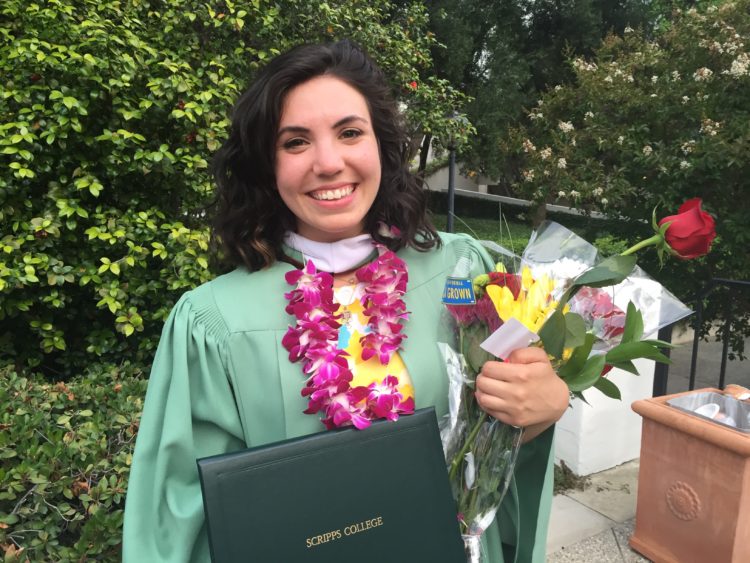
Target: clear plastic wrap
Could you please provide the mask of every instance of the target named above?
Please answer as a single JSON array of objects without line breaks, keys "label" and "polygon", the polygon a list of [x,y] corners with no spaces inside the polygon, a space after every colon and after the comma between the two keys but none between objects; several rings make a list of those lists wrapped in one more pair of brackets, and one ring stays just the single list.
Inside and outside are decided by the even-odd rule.
[{"label": "clear plastic wrap", "polygon": [[[617,344],[621,334],[628,303],[632,302],[642,314],[645,335],[655,334],[660,328],[672,324],[689,315],[692,311],[639,267],[635,266],[631,274],[618,285],[602,288],[584,288],[570,300],[571,310],[581,315],[597,338],[594,351],[598,353],[605,352]],[[522,255],[522,264],[530,268],[534,276],[546,274],[555,280],[556,296],[562,295],[573,279],[601,261],[596,248],[588,242],[563,226],[553,222],[545,222],[535,232]]]},{"label": "clear plastic wrap", "polygon": [[485,414],[473,399],[474,381],[462,356],[446,344],[441,344],[440,349],[448,367],[449,383],[449,413],[441,422],[441,436],[453,494],[457,504],[457,516],[465,546],[468,563],[478,563],[483,560],[481,549],[481,535],[493,521],[511,480],[517,455],[520,448],[523,430],[503,423]]},{"label": "clear plastic wrap", "polygon": [[[450,343],[440,343],[439,347],[447,369],[449,384],[449,412],[441,421],[441,436],[453,494],[457,504],[457,517],[464,542],[468,563],[480,563],[484,557],[481,548],[481,535],[493,521],[511,480],[515,462],[520,447],[523,430],[500,422],[482,411],[474,399],[475,379],[483,363],[492,357],[478,346],[490,332],[490,328],[480,323],[456,323],[446,310],[444,322],[455,327],[455,340]],[[467,256],[459,259],[450,277],[472,279],[473,275],[484,272],[483,267]],[[498,261],[518,262],[518,257],[496,245],[488,248]],[[470,315],[474,305],[460,306],[463,313]]]}]

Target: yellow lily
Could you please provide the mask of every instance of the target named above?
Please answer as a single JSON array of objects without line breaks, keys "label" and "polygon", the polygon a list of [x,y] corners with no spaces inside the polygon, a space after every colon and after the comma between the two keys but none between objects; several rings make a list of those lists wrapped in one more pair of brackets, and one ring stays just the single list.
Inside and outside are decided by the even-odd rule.
[{"label": "yellow lily", "polygon": [[489,285],[485,288],[499,316],[504,322],[511,318],[515,318],[530,330],[537,333],[548,317],[557,306],[557,301],[552,299],[552,292],[554,288],[554,281],[546,275],[534,280],[529,267],[523,267],[521,274],[521,290],[517,298],[513,297],[511,290],[503,286]]}]

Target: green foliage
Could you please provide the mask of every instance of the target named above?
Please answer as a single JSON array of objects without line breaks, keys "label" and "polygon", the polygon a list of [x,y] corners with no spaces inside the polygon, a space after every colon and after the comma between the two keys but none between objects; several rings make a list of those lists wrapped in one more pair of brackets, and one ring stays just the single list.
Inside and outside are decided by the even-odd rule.
[{"label": "green foliage", "polygon": [[502,184],[514,162],[499,149],[509,127],[524,117],[524,108],[532,105],[542,92],[552,85],[571,81],[574,75],[564,63],[568,54],[589,56],[608,32],[622,33],[626,26],[651,28],[658,15],[670,12],[672,6],[642,0],[626,2],[611,2],[604,0],[568,0],[553,2],[521,2],[517,0],[436,0],[429,3],[432,29],[441,45],[433,49],[436,65],[441,77],[446,78],[474,99],[466,107],[467,115],[476,128],[476,134],[460,147],[461,159],[467,169],[498,179]]},{"label": "green foliage", "polygon": [[[750,53],[747,48],[750,36],[750,1],[740,0],[698,10],[679,12],[670,26],[653,40],[638,31],[630,30],[621,37],[610,35],[590,60],[576,58],[571,61],[576,83],[553,88],[531,111],[526,126],[513,131],[505,149],[519,162],[514,190],[539,204],[547,202],[570,204],[582,209],[601,211],[621,220],[631,230],[625,237],[632,243],[651,235],[649,225],[654,207],[659,217],[675,214],[680,203],[694,196],[703,197],[705,209],[716,217],[718,238],[710,256],[694,261],[672,260],[664,270],[659,269],[656,252],[639,253],[639,263],[681,298],[690,301],[710,277],[750,280],[750,265],[746,260],[750,231],[747,226],[748,205],[747,184],[750,163],[746,157],[750,148]],[[737,318],[733,333],[739,346],[748,331],[749,301],[738,294],[731,315]],[[715,304],[709,304],[707,322],[723,314]]]},{"label": "green foliage", "polygon": [[213,188],[207,165],[227,134],[229,110],[238,94],[260,66],[278,52],[301,42],[351,37],[363,44],[382,64],[405,102],[407,120],[414,134],[448,128],[445,116],[463,99],[446,82],[429,77],[431,37],[424,29],[427,15],[418,3],[395,8],[388,1],[324,3],[302,0],[204,3],[197,0],[171,0],[164,2],[57,0],[46,2],[7,0],[0,9],[0,73],[3,77],[0,110],[0,355],[13,358],[19,368],[39,366],[51,374],[71,374],[96,360],[128,358],[139,363],[149,363],[162,323],[180,293],[210,279],[206,206],[211,202]]},{"label": "green foliage", "polygon": [[0,546],[5,552],[5,561],[119,561],[124,500],[135,438],[139,423],[146,383],[138,370],[98,366],[90,374],[64,383],[50,384],[45,378],[19,376],[9,368],[0,370],[0,429]]}]

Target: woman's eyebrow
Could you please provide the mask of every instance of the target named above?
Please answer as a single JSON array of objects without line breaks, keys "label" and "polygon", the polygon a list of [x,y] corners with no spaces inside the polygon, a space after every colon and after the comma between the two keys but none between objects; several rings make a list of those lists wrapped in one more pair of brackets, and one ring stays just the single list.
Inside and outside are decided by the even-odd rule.
[{"label": "woman's eyebrow", "polygon": [[[353,122],[361,122],[367,124],[370,122],[366,119],[356,114],[352,114],[344,117],[334,123],[331,128],[334,129]],[[302,126],[292,125],[286,126],[279,129],[277,136],[280,136],[286,133],[299,134],[304,134],[309,132],[308,128]]]},{"label": "woman's eyebrow", "polygon": [[283,134],[286,133],[301,134],[308,133],[310,129],[300,126],[295,126],[287,126],[280,128],[276,136],[279,137]]},{"label": "woman's eyebrow", "polygon": [[337,121],[332,127],[334,129],[346,124],[350,123],[354,121],[358,121],[362,122],[366,124],[369,123],[367,119],[355,114],[353,114],[344,117]]}]

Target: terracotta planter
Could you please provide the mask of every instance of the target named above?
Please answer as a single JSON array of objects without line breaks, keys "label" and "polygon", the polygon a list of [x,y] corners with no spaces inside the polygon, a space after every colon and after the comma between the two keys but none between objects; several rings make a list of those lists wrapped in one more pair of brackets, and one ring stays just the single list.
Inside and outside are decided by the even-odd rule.
[{"label": "terracotta planter", "polygon": [[643,417],[642,437],[635,532],[630,539],[631,547],[657,563],[737,563],[750,561],[750,435],[703,419],[667,405],[666,401],[686,394],[711,391],[721,393],[715,389],[704,389],[638,401],[632,404],[632,409]]}]

